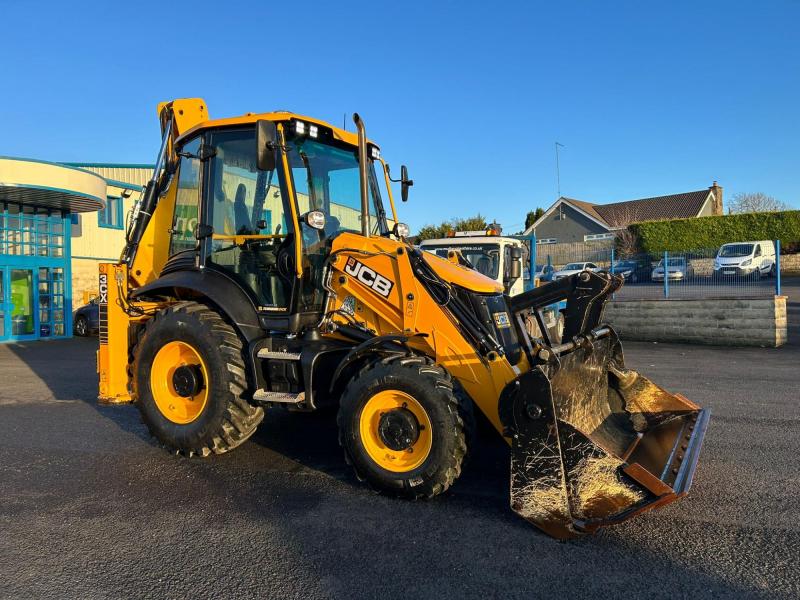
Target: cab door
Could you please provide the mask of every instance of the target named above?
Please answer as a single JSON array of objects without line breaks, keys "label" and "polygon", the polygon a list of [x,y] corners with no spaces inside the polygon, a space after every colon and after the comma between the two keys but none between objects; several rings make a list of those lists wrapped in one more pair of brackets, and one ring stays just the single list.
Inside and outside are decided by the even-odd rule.
[{"label": "cab door", "polygon": [[204,197],[202,221],[212,229],[211,237],[207,238],[204,252],[206,265],[224,271],[252,295],[259,312],[277,316],[290,314],[293,289],[298,283],[294,267],[294,229],[279,168],[269,171],[259,171],[256,164],[255,127],[215,130],[206,135],[207,152],[214,153],[204,169],[203,193]]}]

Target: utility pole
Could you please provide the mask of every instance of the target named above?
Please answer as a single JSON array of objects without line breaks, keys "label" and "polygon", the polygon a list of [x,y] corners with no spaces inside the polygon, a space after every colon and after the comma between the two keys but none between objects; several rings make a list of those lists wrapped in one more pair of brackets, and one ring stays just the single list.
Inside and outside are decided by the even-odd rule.
[{"label": "utility pole", "polygon": [[557,190],[558,198],[562,197],[561,196],[560,181],[560,176],[559,153],[559,147],[563,148],[565,146],[556,141],[555,144],[556,163],[557,173]]}]

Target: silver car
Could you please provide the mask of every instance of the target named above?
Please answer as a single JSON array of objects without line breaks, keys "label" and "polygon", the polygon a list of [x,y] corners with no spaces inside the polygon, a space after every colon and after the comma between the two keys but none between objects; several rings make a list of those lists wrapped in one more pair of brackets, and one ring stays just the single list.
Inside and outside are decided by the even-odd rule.
[{"label": "silver car", "polygon": [[595,264],[591,262],[576,262],[574,263],[570,263],[564,266],[553,274],[553,281],[556,281],[565,277],[579,273],[586,270],[597,272],[601,269]]},{"label": "silver car", "polygon": [[[667,267],[667,276],[670,281],[682,281],[694,276],[694,269],[690,262],[684,257],[669,257]],[[663,258],[653,270],[651,276],[652,281],[664,282],[664,262]]]}]

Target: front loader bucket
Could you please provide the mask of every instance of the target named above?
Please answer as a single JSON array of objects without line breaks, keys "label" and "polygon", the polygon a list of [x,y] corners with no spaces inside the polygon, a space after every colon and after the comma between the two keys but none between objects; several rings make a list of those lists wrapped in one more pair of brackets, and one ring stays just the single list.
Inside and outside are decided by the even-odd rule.
[{"label": "front loader bucket", "polygon": [[626,369],[619,340],[611,327],[601,327],[560,346],[548,348],[548,361],[523,374],[505,388],[500,398],[500,417],[512,440],[511,463],[511,506],[514,511],[552,536],[563,539],[593,532],[600,527],[620,522],[646,510],[671,502],[686,494],[690,486],[710,412],[680,396],[669,393],[635,372]]}]

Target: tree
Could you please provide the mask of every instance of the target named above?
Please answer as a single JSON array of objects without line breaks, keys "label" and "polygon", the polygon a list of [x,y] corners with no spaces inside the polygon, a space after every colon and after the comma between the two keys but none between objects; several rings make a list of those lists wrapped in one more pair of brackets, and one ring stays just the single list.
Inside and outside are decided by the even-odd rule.
[{"label": "tree", "polygon": [[627,204],[622,204],[616,208],[607,215],[607,221],[615,227],[614,234],[614,243],[618,253],[621,258],[626,258],[640,252],[640,242],[638,236],[631,230],[630,225],[644,220],[644,215],[635,205]]},{"label": "tree", "polygon": [[486,220],[480,213],[475,216],[466,218],[454,218],[443,222],[438,225],[428,224],[419,229],[418,236],[420,241],[428,239],[444,238],[449,231],[472,231],[485,230],[488,225]]},{"label": "tree", "polygon": [[729,213],[743,213],[774,212],[788,210],[789,206],[785,203],[761,192],[753,193],[738,193],[734,195],[729,207]]},{"label": "tree", "polygon": [[544,214],[545,210],[541,207],[537,207],[534,211],[528,211],[525,221],[525,229],[527,230],[535,222]]}]

